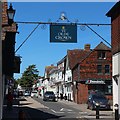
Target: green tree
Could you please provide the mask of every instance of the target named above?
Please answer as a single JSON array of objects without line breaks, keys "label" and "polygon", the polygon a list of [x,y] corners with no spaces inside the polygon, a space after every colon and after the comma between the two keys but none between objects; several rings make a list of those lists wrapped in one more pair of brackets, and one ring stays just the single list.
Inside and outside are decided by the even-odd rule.
[{"label": "green tree", "polygon": [[18,81],[19,84],[26,89],[31,89],[31,88],[33,85],[35,80],[39,79],[38,78],[39,71],[36,69],[36,65],[32,64],[34,65],[29,65],[27,69],[26,67],[26,69],[23,73],[22,76]]}]

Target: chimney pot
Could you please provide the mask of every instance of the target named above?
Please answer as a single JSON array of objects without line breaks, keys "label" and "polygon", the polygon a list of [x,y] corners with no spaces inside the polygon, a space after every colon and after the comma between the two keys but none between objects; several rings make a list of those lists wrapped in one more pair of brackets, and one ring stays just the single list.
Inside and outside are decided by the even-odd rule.
[{"label": "chimney pot", "polygon": [[88,51],[90,51],[90,44],[85,44],[84,49]]}]

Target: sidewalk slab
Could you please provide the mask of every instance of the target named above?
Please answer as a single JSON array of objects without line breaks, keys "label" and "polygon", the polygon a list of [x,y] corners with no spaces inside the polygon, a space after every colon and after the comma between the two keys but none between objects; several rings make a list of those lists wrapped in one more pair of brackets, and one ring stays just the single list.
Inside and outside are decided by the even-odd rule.
[{"label": "sidewalk slab", "polygon": [[20,101],[20,106],[24,107],[37,108],[49,108],[47,107],[33,99],[34,98],[29,97],[25,97],[26,101]]}]

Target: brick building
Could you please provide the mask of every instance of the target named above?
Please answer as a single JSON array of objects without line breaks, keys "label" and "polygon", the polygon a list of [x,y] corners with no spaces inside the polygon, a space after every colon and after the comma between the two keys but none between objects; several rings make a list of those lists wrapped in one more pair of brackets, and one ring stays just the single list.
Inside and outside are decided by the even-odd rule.
[{"label": "brick building", "polygon": [[14,23],[10,26],[8,23],[7,11],[8,7],[7,2],[3,2],[2,17],[2,56],[3,54],[2,58],[3,56],[2,60],[3,64],[2,62],[3,66],[2,71],[5,76],[13,77],[14,69],[13,70],[14,66],[15,50],[15,39],[17,31],[17,27],[18,28],[16,23]]},{"label": "brick building", "polygon": [[15,70],[15,65],[17,66],[19,62],[19,66],[20,64],[20,56],[19,58],[15,56],[15,39],[17,31],[18,26],[17,25],[17,24],[13,22],[10,26],[8,23],[8,17],[7,15],[8,3],[4,1],[4,2],[1,3],[2,11],[2,31],[1,35],[2,45],[2,77],[1,81],[2,85],[0,86],[2,86],[0,90],[0,102],[1,100],[0,105],[0,109],[1,113],[0,115],[0,119],[2,119],[3,106],[1,105],[3,105],[3,101],[5,97],[6,89],[8,92],[8,88],[12,88],[13,86],[13,75],[18,69]]},{"label": "brick building", "polygon": [[75,65],[72,70],[73,78],[73,93],[74,101],[79,104],[88,102],[87,101],[88,95],[91,90],[98,90],[104,92],[105,95],[111,99],[112,99],[112,56],[111,49],[102,42],[92,50],[91,50],[89,46],[87,50],[88,52],[89,50],[89,54],[82,54],[81,57],[85,59],[81,59],[78,64]]}]

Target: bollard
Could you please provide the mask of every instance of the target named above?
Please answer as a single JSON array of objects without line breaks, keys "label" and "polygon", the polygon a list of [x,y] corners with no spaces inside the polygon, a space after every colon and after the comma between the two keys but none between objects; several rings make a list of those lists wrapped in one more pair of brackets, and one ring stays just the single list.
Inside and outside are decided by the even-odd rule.
[{"label": "bollard", "polygon": [[99,119],[99,107],[100,107],[98,103],[96,103],[96,119]]},{"label": "bollard", "polygon": [[119,108],[118,110],[119,106],[120,105],[116,104],[114,105],[115,113],[115,120],[119,120]]},{"label": "bollard", "polygon": [[19,120],[25,120],[25,114],[22,109],[21,111],[20,109],[19,114]]}]

